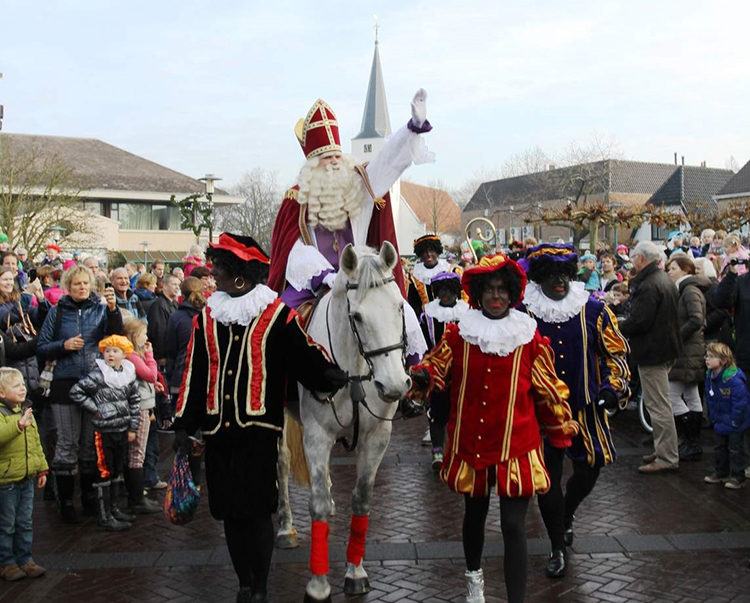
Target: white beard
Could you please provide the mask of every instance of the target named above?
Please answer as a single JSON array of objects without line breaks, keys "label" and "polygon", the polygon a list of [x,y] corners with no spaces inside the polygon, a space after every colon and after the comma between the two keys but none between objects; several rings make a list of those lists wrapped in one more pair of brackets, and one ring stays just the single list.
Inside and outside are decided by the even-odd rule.
[{"label": "white beard", "polygon": [[330,231],[340,230],[344,228],[348,219],[357,217],[362,209],[364,196],[361,177],[353,170],[356,163],[352,156],[343,156],[338,169],[334,170],[330,164],[324,167],[319,166],[319,158],[314,158],[307,161],[300,172],[299,179],[299,192],[298,203],[307,205],[307,221],[310,226],[315,227],[319,225]]}]

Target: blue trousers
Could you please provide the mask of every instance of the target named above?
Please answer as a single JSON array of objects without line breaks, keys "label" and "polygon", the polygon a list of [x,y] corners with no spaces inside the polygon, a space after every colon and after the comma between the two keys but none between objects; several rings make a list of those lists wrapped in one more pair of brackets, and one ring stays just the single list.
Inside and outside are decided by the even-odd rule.
[{"label": "blue trousers", "polygon": [[15,563],[20,566],[32,560],[32,517],[35,479],[25,479],[18,482],[0,485],[0,565],[7,565]]},{"label": "blue trousers", "polygon": [[716,433],[714,450],[715,454],[715,471],[717,475],[724,477],[730,476],[735,478],[740,482],[744,482],[746,478],[744,472],[746,464],[746,460],[744,448],[744,433],[720,434]]}]

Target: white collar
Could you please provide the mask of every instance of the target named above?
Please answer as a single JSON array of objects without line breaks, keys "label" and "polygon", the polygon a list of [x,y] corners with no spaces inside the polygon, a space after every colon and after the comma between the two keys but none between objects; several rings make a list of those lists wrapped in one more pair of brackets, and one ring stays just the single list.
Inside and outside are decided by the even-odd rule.
[{"label": "white collar", "polygon": [[527,285],[524,296],[524,303],[526,307],[534,316],[547,323],[562,323],[579,314],[590,298],[589,292],[585,290],[585,283],[576,281],[570,283],[570,289],[565,298],[559,301],[552,300],[544,294],[541,287],[538,283],[531,281]]},{"label": "white collar", "polygon": [[507,356],[520,346],[527,344],[532,340],[537,329],[536,321],[527,314],[514,309],[511,309],[505,318],[495,320],[485,317],[481,310],[469,309],[462,317],[459,323],[459,333],[464,340],[471,344],[478,345],[483,353],[501,356]]},{"label": "white collar", "polygon": [[460,299],[451,307],[442,306],[439,299],[435,299],[424,306],[424,312],[429,317],[444,323],[458,322],[469,308],[468,303]]},{"label": "white collar", "polygon": [[217,321],[225,325],[236,324],[247,326],[269,305],[278,297],[277,293],[264,285],[256,285],[251,291],[239,297],[233,297],[225,292],[215,292],[208,298],[207,305],[211,311],[211,316]]},{"label": "white collar", "polygon": [[446,272],[450,271],[450,265],[445,259],[439,259],[436,265],[431,268],[426,268],[421,261],[416,263],[413,269],[413,276],[423,284],[428,285],[431,283],[431,279],[441,272]]},{"label": "white collar", "polygon": [[96,362],[103,374],[106,384],[111,387],[125,387],[134,381],[136,377],[135,366],[129,360],[124,359],[121,364],[122,370],[118,371],[111,367],[102,359],[97,359]]}]

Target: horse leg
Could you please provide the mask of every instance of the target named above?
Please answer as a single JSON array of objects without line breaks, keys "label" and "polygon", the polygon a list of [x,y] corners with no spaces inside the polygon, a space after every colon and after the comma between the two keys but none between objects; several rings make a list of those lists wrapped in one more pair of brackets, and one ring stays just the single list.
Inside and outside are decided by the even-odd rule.
[{"label": "horse leg", "polygon": [[334,441],[332,436],[319,426],[311,426],[305,430],[304,445],[311,481],[311,490],[309,508],[312,522],[311,535],[310,568],[312,576],[306,585],[305,602],[330,602],[330,586],[327,576],[329,572],[329,550],[328,545],[329,523],[332,509],[329,482],[329,460]]},{"label": "horse leg", "polygon": [[347,570],[345,576],[344,591],[346,595],[354,595],[365,594],[371,590],[367,574],[362,565],[365,549],[365,545],[375,477],[388,445],[390,439],[391,423],[381,423],[360,442],[357,454],[357,479],[352,494],[352,511],[349,540],[347,550]]},{"label": "horse leg", "polygon": [[283,549],[289,549],[299,547],[297,532],[293,525],[293,518],[289,494],[289,482],[290,452],[287,443],[287,422],[294,419],[288,418],[285,413],[285,425],[279,449],[277,468],[279,487],[279,501],[278,520],[279,526],[276,539],[276,547]]}]

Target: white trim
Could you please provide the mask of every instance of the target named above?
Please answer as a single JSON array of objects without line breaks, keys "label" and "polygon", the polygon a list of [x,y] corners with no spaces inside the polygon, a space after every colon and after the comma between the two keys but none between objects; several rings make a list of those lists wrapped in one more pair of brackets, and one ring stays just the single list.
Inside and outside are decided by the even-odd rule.
[{"label": "white trim", "polygon": [[713,195],[712,197],[714,201],[718,201],[735,198],[742,197],[746,197],[750,196],[750,191],[745,192],[735,193],[721,195]]},{"label": "white trim", "polygon": [[[71,194],[71,196],[86,200],[104,199],[107,200],[169,202],[171,197],[173,193],[178,201],[181,198],[196,193],[194,192],[179,191],[169,192],[141,191],[115,190],[102,189],[81,190],[78,194]],[[242,197],[230,195],[214,194],[212,197],[212,202],[217,205],[227,205],[244,203],[245,199]],[[46,189],[39,187],[33,187],[24,192],[31,194],[43,194]]]}]

